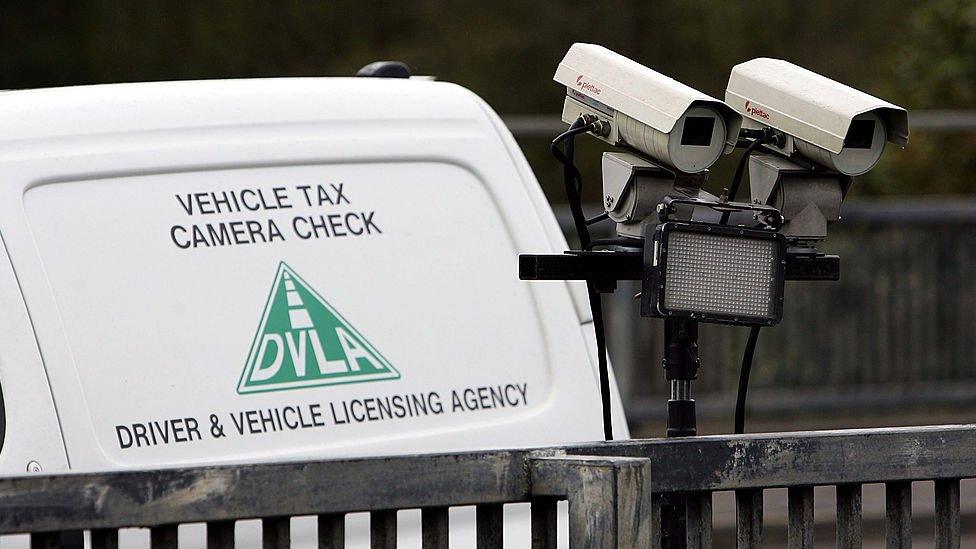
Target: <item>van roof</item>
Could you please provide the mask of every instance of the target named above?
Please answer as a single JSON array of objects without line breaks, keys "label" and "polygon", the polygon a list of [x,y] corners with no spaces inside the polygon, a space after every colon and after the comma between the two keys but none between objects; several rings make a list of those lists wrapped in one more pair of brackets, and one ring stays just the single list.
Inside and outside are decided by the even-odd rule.
[{"label": "van roof", "polygon": [[0,142],[72,136],[193,128],[269,124],[307,124],[325,121],[420,120],[427,122],[472,118],[472,102],[478,99],[471,92],[455,84],[419,79],[385,79],[342,77],[238,79],[108,84],[7,91],[0,95],[0,125],[6,130],[0,134]]}]

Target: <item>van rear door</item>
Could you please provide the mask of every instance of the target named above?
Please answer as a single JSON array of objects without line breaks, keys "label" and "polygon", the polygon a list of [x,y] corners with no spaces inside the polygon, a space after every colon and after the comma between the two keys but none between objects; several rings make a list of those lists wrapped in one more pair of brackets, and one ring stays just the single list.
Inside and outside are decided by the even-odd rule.
[{"label": "van rear door", "polygon": [[537,183],[525,176],[480,100],[458,86],[429,82],[359,79],[284,79],[122,85],[12,93],[0,98],[0,121],[24,131],[3,144],[0,226],[21,285],[58,408],[72,469],[163,466],[220,461],[261,461],[313,456],[363,455],[550,444],[600,437],[599,393],[575,306],[565,283],[525,284],[516,279],[518,251],[556,251],[546,236],[552,221],[539,213]]}]

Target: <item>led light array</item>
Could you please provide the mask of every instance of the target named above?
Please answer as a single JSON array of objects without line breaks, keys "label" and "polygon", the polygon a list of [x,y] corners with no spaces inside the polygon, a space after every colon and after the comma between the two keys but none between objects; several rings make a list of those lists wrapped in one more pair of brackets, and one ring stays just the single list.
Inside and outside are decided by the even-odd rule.
[{"label": "led light array", "polygon": [[782,241],[772,235],[741,235],[697,229],[693,230],[671,229],[663,240],[661,290],[659,301],[661,312],[666,315],[699,316],[728,322],[770,324],[779,320],[783,287],[783,270],[782,263],[785,251]]}]

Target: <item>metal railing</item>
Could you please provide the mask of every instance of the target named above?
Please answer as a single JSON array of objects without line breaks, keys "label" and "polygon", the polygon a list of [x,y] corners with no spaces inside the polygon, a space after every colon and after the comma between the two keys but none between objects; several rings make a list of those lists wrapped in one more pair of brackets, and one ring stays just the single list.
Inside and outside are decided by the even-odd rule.
[{"label": "metal railing", "polygon": [[371,547],[396,548],[398,509],[422,509],[422,535],[424,548],[448,548],[449,507],[475,505],[478,548],[502,548],[503,504],[531,501],[533,546],[554,547],[557,499],[570,501],[570,542],[576,547],[606,548],[637,547],[651,536],[643,517],[650,504],[648,459],[644,458],[571,456],[525,450],[438,455],[336,460],[278,464],[221,466],[96,474],[37,476],[0,479],[0,534],[31,533],[31,548],[57,548],[63,533],[90,530],[92,549],[118,549],[120,528],[149,527],[151,549],[177,548],[179,524],[206,522],[208,548],[234,548],[235,520],[262,518],[262,539],[264,548],[290,548],[290,517],[318,515],[318,548],[343,548],[346,513],[369,511]]},{"label": "metal railing", "polygon": [[837,548],[858,548],[862,546],[861,485],[871,483],[885,483],[886,489],[885,543],[889,549],[910,548],[912,543],[912,481],[935,480],[935,546],[939,549],[960,547],[959,479],[976,477],[976,426],[958,426],[692,437],[683,439],[657,439],[590,445],[569,449],[569,453],[602,454],[648,457],[652,463],[652,532],[659,533],[661,528],[660,509],[665,494],[679,493],[688,495],[687,528],[687,548],[712,547],[711,504],[713,492],[732,490],[736,495],[736,548],[761,548],[763,536],[763,491],[772,488],[789,488],[788,545],[790,549],[813,548],[813,520],[814,486],[837,486],[836,539]]},{"label": "metal railing", "polygon": [[96,474],[34,476],[0,479],[0,534],[30,533],[32,547],[57,547],[60,532],[90,530],[94,549],[116,549],[119,527],[148,527],[153,549],[176,547],[178,524],[206,522],[208,547],[234,547],[234,521],[261,517],[264,547],[289,547],[289,517],[318,515],[318,547],[344,548],[345,513],[369,511],[372,548],[396,547],[397,510],[421,508],[423,548],[448,547],[450,506],[476,505],[477,548],[502,548],[503,504],[530,501],[532,548],[555,548],[557,527],[556,500],[569,500],[569,536],[571,548],[661,547],[664,503],[679,494],[686,501],[684,544],[670,534],[667,547],[712,548],[712,493],[735,490],[737,510],[735,545],[743,549],[763,546],[763,490],[780,487],[789,488],[789,549],[813,548],[813,486],[837,486],[836,541],[839,548],[861,547],[861,484],[886,483],[886,545],[892,549],[912,546],[912,482],[935,481],[935,539],[937,549],[960,548],[960,479],[976,477],[976,426],[962,426],[654,439],[548,448],[257,465],[221,466]]}]

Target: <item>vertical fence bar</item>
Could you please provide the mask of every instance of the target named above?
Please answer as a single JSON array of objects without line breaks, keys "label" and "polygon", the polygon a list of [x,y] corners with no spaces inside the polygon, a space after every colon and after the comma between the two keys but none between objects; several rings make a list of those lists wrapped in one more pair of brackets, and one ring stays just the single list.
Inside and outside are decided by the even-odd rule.
[{"label": "vertical fence bar", "polygon": [[56,532],[46,532],[44,533],[32,533],[30,536],[30,549],[60,549],[60,533]]},{"label": "vertical fence bar", "polygon": [[477,549],[503,549],[503,505],[499,504],[483,504],[476,507],[476,527]]},{"label": "vertical fence bar", "polygon": [[557,545],[557,499],[550,497],[540,497],[532,500],[531,507],[532,549],[555,549]]},{"label": "vertical fence bar", "polygon": [[686,500],[686,549],[711,549],[712,543],[712,495],[709,491],[704,493],[690,494]]},{"label": "vertical fence bar", "polygon": [[235,525],[234,521],[214,521],[207,523],[206,528],[207,549],[233,549],[235,545]]},{"label": "vertical fence bar", "polygon": [[397,545],[397,510],[383,510],[370,512],[370,545],[371,549],[395,549]]},{"label": "vertical fence bar", "polygon": [[836,515],[837,525],[836,536],[838,549],[860,549],[863,543],[862,532],[862,487],[858,484],[846,484],[836,486],[836,496],[837,504]]},{"label": "vertical fence bar", "polygon": [[662,516],[661,522],[662,528],[662,546],[668,549],[682,549],[686,542],[687,522],[686,504],[687,494],[667,493],[663,495],[661,508]]},{"label": "vertical fence bar", "polygon": [[813,549],[814,519],[814,487],[794,487],[788,489],[788,512],[789,516],[788,537],[788,549]]},{"label": "vertical fence bar", "polygon": [[344,549],[345,545],[345,515],[341,513],[317,515],[317,525],[318,549]]},{"label": "vertical fence bar", "polygon": [[735,492],[736,506],[736,548],[741,549],[759,549],[762,545],[763,517],[763,490],[739,490]]},{"label": "vertical fence bar", "polygon": [[156,527],[150,528],[150,545],[151,549],[176,549],[178,546],[178,525],[165,525]]},{"label": "vertical fence bar", "polygon": [[911,523],[912,505],[911,482],[888,482],[886,486],[886,527],[885,536],[887,549],[910,549],[912,544],[912,528]]},{"label": "vertical fence bar", "polygon": [[529,463],[533,496],[565,497],[569,502],[569,524],[570,546],[591,549],[634,549],[646,547],[651,543],[651,528],[647,519],[649,512],[653,517],[650,460],[645,458],[579,456],[533,457]]},{"label": "vertical fence bar", "polygon": [[262,519],[262,543],[263,549],[290,549],[290,517],[274,517]]},{"label": "vertical fence bar", "polygon": [[449,543],[449,507],[437,507],[435,508],[425,508],[421,510],[422,533],[422,549],[448,549]]},{"label": "vertical fence bar", "polygon": [[659,494],[654,494],[651,500],[650,525],[650,545],[651,549],[661,549],[662,541],[662,509],[663,497]]},{"label": "vertical fence bar", "polygon": [[935,485],[935,549],[960,549],[960,481],[956,478],[946,480],[936,480]]},{"label": "vertical fence bar", "polygon": [[119,543],[118,529],[93,529],[91,532],[91,543],[92,549],[118,549]]}]

